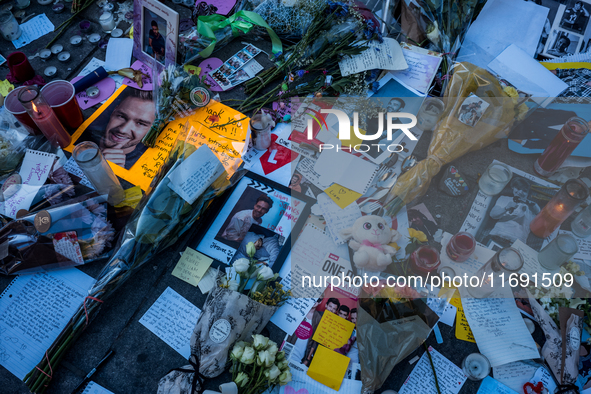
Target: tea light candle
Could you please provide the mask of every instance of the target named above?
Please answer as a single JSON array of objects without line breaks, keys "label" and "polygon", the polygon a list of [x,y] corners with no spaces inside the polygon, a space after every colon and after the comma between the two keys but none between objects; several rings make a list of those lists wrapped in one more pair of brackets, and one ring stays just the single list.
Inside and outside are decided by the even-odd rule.
[{"label": "tea light candle", "polygon": [[47,77],[54,77],[57,73],[57,68],[54,66],[48,66],[44,71],[44,75]]},{"label": "tea light candle", "polygon": [[64,4],[60,2],[59,2],[52,5],[52,9],[54,13],[58,14],[63,12],[65,8]]},{"label": "tea light candle", "polygon": [[89,33],[91,29],[91,22],[87,20],[84,20],[80,22],[79,27],[82,33],[85,34]]},{"label": "tea light candle", "polygon": [[63,50],[63,45],[59,44],[54,44],[50,49],[52,54],[58,54],[62,52]]},{"label": "tea light candle", "polygon": [[42,60],[46,60],[50,58],[52,54],[52,51],[49,49],[43,49],[39,52],[39,56]]},{"label": "tea light candle", "polygon": [[118,38],[122,36],[123,34],[123,30],[118,28],[115,28],[111,33],[111,37],[116,38]]},{"label": "tea light candle", "polygon": [[82,44],[82,37],[78,35],[75,35],[70,38],[70,44],[73,46],[78,46]]},{"label": "tea light candle", "polygon": [[54,1],[52,0],[37,0],[38,2],[38,4],[43,5],[48,5],[52,3]]},{"label": "tea light candle", "polygon": [[61,53],[58,56],[58,60],[62,61],[60,62],[65,62],[69,60],[71,56],[69,52],[66,51]]},{"label": "tea light candle", "polygon": [[94,44],[100,41],[101,37],[99,34],[95,33],[92,33],[88,38],[89,42]]},{"label": "tea light candle", "polygon": [[96,86],[92,86],[87,89],[86,88],[86,93],[87,97],[91,98],[95,98],[96,97],[100,94],[100,90]]},{"label": "tea light candle", "polygon": [[489,375],[491,368],[489,360],[483,355],[479,353],[472,353],[465,358],[462,363],[462,368],[465,375],[471,380],[475,381],[479,381],[483,379]]}]

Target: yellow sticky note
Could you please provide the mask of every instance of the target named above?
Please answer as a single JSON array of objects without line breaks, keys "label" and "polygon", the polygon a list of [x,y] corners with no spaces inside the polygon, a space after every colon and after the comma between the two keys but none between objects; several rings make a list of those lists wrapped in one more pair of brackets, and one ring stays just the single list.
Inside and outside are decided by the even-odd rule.
[{"label": "yellow sticky note", "polygon": [[[353,146],[364,143],[363,142],[363,140],[356,135],[354,131],[354,127],[350,125],[350,139],[341,139],[341,145],[344,147]],[[359,129],[360,134],[365,135],[366,135],[366,131],[360,128]]]},{"label": "yellow sticky note", "polygon": [[335,183],[334,183],[324,191],[339,207],[343,209],[345,208],[362,196],[362,194],[356,192],[350,189],[341,186]]},{"label": "yellow sticky note", "polygon": [[135,186],[125,190],[125,197],[123,201],[115,206],[115,208],[121,208],[125,206],[128,206],[132,208],[136,207],[140,201],[142,197],[142,191],[139,186]]},{"label": "yellow sticky note", "polygon": [[1,96],[6,97],[10,91],[11,91],[15,88],[14,87],[8,80],[3,80],[1,81],[0,82],[0,95],[3,95]]},{"label": "yellow sticky note", "polygon": [[456,338],[462,340],[474,343],[476,343],[472,332],[469,325],[466,317],[464,313],[460,297],[454,297],[450,299],[450,304],[454,305],[457,309],[456,320]]},{"label": "yellow sticky note", "polygon": [[330,349],[334,349],[339,348],[346,344],[350,338],[355,325],[351,322],[330,312],[325,311],[317,328],[312,339],[320,344],[325,346]]},{"label": "yellow sticky note", "polygon": [[200,253],[189,247],[188,246],[183,253],[181,258],[174,269],[172,275],[189,283],[195,286],[197,286],[209,267],[214,260]]},{"label": "yellow sticky note", "polygon": [[317,349],[307,372],[307,375],[311,378],[337,391],[339,390],[346,372],[350,359],[350,358],[327,348],[321,345],[319,345]]}]

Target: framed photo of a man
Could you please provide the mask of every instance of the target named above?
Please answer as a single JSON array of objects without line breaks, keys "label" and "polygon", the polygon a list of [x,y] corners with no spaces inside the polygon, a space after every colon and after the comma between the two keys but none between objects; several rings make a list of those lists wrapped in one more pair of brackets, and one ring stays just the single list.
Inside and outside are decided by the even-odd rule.
[{"label": "framed photo of a man", "polygon": [[292,233],[298,234],[300,228],[308,215],[312,201],[308,197],[292,191],[287,188],[249,172],[236,185],[226,200],[221,202],[219,207],[212,207],[211,226],[198,236],[193,247],[197,250],[215,259],[214,266],[228,266],[237,258],[246,257],[246,245],[250,242],[254,242],[256,250],[255,257],[258,261],[271,267],[274,272],[279,272],[280,268],[288,254]]},{"label": "framed photo of a man", "polygon": [[176,64],[176,57],[178,42],[179,14],[162,3],[155,0],[134,0],[134,48],[133,55],[139,60],[160,70],[166,65],[172,64]]}]

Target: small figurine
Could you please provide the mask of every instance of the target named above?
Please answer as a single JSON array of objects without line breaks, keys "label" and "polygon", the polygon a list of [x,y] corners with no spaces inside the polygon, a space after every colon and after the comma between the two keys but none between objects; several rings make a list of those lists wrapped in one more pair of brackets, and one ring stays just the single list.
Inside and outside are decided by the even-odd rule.
[{"label": "small figurine", "polygon": [[353,254],[353,261],[358,268],[363,268],[367,270],[380,272],[385,270],[388,265],[392,263],[393,256],[396,252],[396,249],[388,244],[392,242],[396,242],[401,236],[399,232],[390,228],[384,218],[376,215],[368,215],[357,219],[353,226],[342,231],[342,235],[349,240],[349,247],[356,252]]}]

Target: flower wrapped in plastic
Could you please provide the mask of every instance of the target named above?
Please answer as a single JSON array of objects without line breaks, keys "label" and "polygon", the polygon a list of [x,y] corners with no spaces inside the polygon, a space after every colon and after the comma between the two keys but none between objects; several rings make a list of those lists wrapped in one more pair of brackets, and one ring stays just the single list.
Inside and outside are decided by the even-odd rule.
[{"label": "flower wrapped in plastic", "polygon": [[277,54],[282,53],[282,46],[281,41],[274,31],[260,15],[251,11],[240,11],[227,18],[221,15],[217,14],[205,16],[199,16],[195,22],[195,26],[179,35],[180,41],[184,46],[186,52],[185,57],[185,64],[189,63],[199,58],[205,58],[210,57],[216,47],[218,49],[224,46],[236,37],[249,33],[257,26],[265,28],[271,39],[272,43],[272,53]]},{"label": "flower wrapped in plastic", "polygon": [[467,63],[456,63],[444,97],[445,108],[433,133],[427,157],[400,177],[383,200],[389,215],[394,215],[405,205],[426,192],[432,179],[444,165],[470,152],[481,149],[502,138],[506,138],[514,125],[523,119],[537,107],[535,101],[527,97],[519,97],[517,91],[512,86],[507,86],[486,70]]},{"label": "flower wrapped in plastic", "polygon": [[[89,291],[84,303],[77,311],[61,333],[47,351],[45,356],[35,368],[24,379],[31,392],[39,393],[44,391],[52,373],[54,373],[64,355],[85,328],[90,320],[98,313],[100,305],[111,297],[121,285],[141,267],[156,255],[172,245],[188,230],[192,228],[213,200],[237,182],[243,175],[244,171],[235,171],[241,161],[240,154],[220,149],[218,144],[232,146],[232,141],[244,145],[246,130],[217,131],[218,140],[211,141],[201,138],[203,134],[208,133],[207,126],[201,124],[193,118],[188,118],[183,129],[177,135],[177,140],[166,162],[160,169],[153,181],[149,190],[139,203],[119,238],[115,252],[99,275],[97,281]],[[192,190],[193,196],[187,196],[186,190]],[[184,177],[187,173],[192,175],[188,178]],[[173,126],[184,124],[180,121]],[[193,171],[185,171],[188,166]],[[189,186],[182,182],[190,182]]]}]

